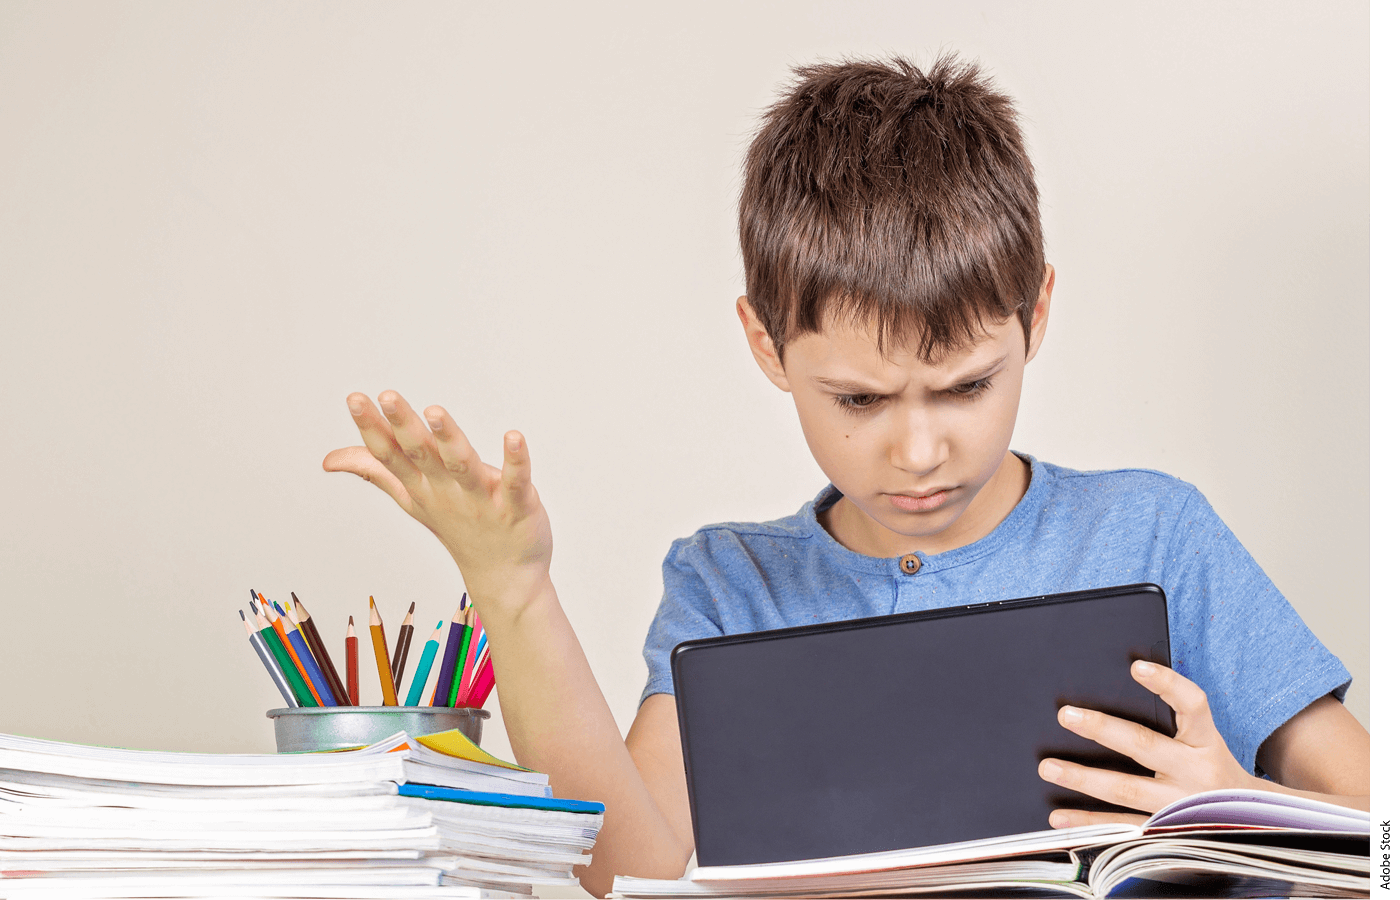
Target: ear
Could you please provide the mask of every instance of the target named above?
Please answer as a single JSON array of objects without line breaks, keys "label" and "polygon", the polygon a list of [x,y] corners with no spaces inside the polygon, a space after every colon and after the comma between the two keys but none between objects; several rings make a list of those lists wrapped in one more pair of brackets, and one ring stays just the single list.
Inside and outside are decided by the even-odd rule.
[{"label": "ear", "polygon": [[790,388],[783,365],[770,336],[758,318],[745,296],[740,296],[736,303],[736,311],[744,329],[746,339],[757,363],[766,376],[780,389],[790,392]]},{"label": "ear", "polygon": [[1031,325],[1026,358],[1026,363],[1034,358],[1043,340],[1047,325],[1051,297],[1055,282],[1055,272],[1052,265],[1046,264],[1044,280],[1035,304]]}]

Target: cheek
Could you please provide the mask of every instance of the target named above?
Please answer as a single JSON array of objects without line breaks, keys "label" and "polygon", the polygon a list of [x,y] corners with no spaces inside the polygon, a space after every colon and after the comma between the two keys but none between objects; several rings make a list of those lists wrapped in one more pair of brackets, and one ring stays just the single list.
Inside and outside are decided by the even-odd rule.
[{"label": "cheek", "polygon": [[988,398],[988,403],[969,432],[969,436],[975,435],[980,454],[986,455],[991,466],[999,465],[1010,444],[1015,425],[1019,403],[1019,384],[1017,390]]},{"label": "cheek", "polygon": [[830,476],[840,472],[858,475],[868,467],[875,429],[855,423],[837,410],[829,411],[799,407],[799,419],[810,451],[821,468]]}]

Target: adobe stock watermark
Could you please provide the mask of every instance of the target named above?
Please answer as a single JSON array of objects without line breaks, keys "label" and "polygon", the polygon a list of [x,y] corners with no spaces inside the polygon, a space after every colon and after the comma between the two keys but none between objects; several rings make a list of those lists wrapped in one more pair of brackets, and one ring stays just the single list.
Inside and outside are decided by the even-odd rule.
[{"label": "adobe stock watermark", "polygon": [[1379,822],[1380,835],[1378,849],[1378,868],[1377,883],[1380,888],[1389,891],[1391,887],[1391,827],[1389,819]]}]

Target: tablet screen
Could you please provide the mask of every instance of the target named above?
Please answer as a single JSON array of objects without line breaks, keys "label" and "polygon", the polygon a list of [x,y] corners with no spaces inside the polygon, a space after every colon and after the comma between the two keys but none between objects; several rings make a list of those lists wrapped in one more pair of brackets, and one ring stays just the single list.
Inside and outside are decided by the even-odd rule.
[{"label": "tablet screen", "polygon": [[684,642],[673,650],[672,664],[698,858],[704,867],[796,860],[923,846],[1046,829],[1052,808],[1114,808],[1042,781],[1037,765],[1047,755],[1125,771],[1143,772],[1134,762],[1067,731],[1056,722],[1057,708],[1067,703],[1108,712],[1171,734],[1170,709],[1130,677],[1130,662],[1140,658],[1170,665],[1165,596],[1156,585],[1136,585]]}]

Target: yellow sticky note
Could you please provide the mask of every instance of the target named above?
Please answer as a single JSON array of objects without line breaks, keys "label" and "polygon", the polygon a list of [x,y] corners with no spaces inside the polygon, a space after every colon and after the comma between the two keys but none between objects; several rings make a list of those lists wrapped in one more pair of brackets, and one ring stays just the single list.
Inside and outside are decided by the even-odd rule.
[{"label": "yellow sticky note", "polygon": [[452,729],[447,731],[415,737],[416,741],[435,751],[458,758],[519,771],[534,771],[499,759],[486,752],[457,729]]}]

